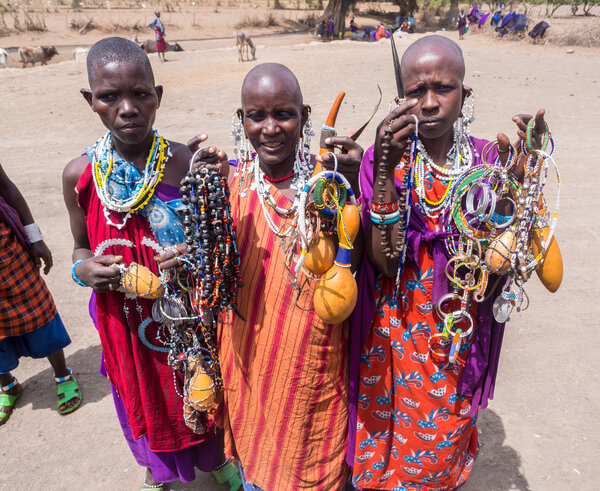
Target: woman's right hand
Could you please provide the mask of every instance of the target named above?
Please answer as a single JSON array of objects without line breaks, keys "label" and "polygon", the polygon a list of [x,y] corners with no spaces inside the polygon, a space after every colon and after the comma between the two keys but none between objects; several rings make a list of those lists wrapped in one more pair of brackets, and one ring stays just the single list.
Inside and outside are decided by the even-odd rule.
[{"label": "woman's right hand", "polygon": [[75,269],[75,273],[78,279],[98,293],[104,293],[116,290],[120,285],[121,272],[115,265],[123,260],[123,256],[107,255],[101,255],[88,258],[79,263]]},{"label": "woman's right hand", "polygon": [[391,141],[388,156],[388,161],[391,165],[388,168],[388,172],[393,172],[396,166],[401,160],[404,154],[410,147],[411,141],[411,136],[416,132],[416,126],[415,117],[408,112],[419,102],[415,99],[411,99],[393,109],[380,124],[377,129],[375,145],[375,150],[376,166],[381,161],[382,151],[382,145],[386,133],[386,129],[391,128],[393,135]]},{"label": "woman's right hand", "polygon": [[205,133],[194,137],[187,142],[187,146],[194,154],[193,168],[196,169],[206,168],[209,170],[214,170],[218,171],[227,179],[230,167],[226,153],[214,146],[210,146],[203,148],[199,151],[200,144],[205,141],[208,137]]}]

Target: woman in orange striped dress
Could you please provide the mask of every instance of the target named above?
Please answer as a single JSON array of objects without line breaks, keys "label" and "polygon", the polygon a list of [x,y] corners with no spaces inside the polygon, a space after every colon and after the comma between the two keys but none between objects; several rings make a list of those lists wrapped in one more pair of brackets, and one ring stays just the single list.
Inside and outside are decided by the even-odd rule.
[{"label": "woman in orange striped dress", "polygon": [[[295,206],[299,191],[310,176],[315,160],[302,138],[302,132],[310,133],[308,107],[304,105],[297,79],[289,69],[280,64],[262,64],[248,72],[242,87],[242,106],[236,132],[247,152],[236,152],[236,170],[230,172],[231,204],[242,262],[241,267],[244,285],[238,293],[237,310],[220,332],[220,360],[225,389],[223,413],[227,454],[237,459],[243,472],[245,489],[284,490],[341,490],[345,485],[349,474],[345,461],[348,437],[348,323],[333,325],[323,323],[312,310],[312,288],[296,302],[296,291],[292,288],[284,262],[285,253],[280,246],[280,237],[292,221],[289,211]],[[356,191],[362,148],[348,137],[333,137],[330,144],[343,146],[349,152],[338,156],[338,171],[342,172]]]}]

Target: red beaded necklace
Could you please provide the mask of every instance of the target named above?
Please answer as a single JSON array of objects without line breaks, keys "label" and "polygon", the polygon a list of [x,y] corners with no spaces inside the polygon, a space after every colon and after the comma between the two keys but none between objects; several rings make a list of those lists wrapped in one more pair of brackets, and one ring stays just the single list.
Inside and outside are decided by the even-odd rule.
[{"label": "red beaded necklace", "polygon": [[295,174],[292,171],[292,173],[286,176],[279,178],[272,178],[264,174],[264,179],[271,183],[275,183],[282,182],[289,179],[293,178]]}]

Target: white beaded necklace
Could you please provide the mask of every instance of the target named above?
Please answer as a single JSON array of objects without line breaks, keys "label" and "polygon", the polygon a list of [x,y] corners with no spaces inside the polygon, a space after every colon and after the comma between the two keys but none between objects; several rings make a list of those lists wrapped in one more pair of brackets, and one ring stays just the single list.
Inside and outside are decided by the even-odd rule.
[{"label": "white beaded necklace", "polygon": [[[268,184],[265,179],[264,173],[260,167],[259,158],[257,154],[251,164],[251,168],[253,177],[253,181],[250,188],[256,191],[265,219],[271,230],[277,237],[290,237],[294,231],[293,227],[286,226],[278,227],[274,222],[267,208],[268,204],[279,216],[286,217],[291,217],[295,218],[298,208],[300,194],[310,176],[310,171],[305,153],[297,148],[296,151],[296,158],[294,164],[294,179],[293,186],[296,190],[294,199],[290,208],[280,208],[270,192],[271,184]],[[288,230],[283,232],[284,227]]]}]

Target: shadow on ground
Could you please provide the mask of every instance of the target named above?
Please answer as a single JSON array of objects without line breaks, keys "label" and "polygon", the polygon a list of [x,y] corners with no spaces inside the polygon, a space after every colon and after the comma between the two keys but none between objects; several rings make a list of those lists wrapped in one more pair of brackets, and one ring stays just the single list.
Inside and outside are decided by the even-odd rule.
[{"label": "shadow on ground", "polygon": [[[67,366],[71,368],[81,388],[83,395],[82,407],[89,403],[100,401],[110,394],[110,386],[105,378],[99,374],[101,355],[101,348],[98,344],[78,351],[66,357]],[[19,377],[19,368],[13,372],[23,385],[24,391],[19,402],[20,407],[31,403],[32,410],[47,409],[55,409],[57,404],[56,385],[54,381],[54,372],[48,362],[47,368],[26,379]]]},{"label": "shadow on ground", "polygon": [[530,490],[529,483],[521,471],[521,459],[517,452],[511,447],[504,445],[506,435],[502,421],[497,413],[487,409],[479,412],[479,417],[477,423],[479,433],[480,450],[472,472],[467,482],[460,490],[465,491],[498,491],[517,490],[526,491]]}]

